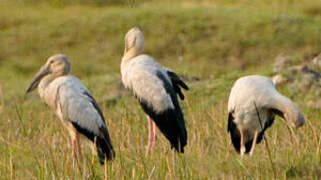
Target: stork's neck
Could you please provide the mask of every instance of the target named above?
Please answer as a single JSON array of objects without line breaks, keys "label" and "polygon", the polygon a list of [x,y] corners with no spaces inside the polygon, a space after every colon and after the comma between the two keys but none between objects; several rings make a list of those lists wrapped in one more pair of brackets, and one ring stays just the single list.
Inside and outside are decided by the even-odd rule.
[{"label": "stork's neck", "polygon": [[284,113],[288,112],[293,106],[293,102],[288,98],[280,94],[276,94],[272,99],[271,97],[270,103],[269,103],[271,107],[276,109]]},{"label": "stork's neck", "polygon": [[123,61],[128,62],[133,58],[141,54],[141,50],[139,50],[135,47],[130,48],[127,52],[125,52],[123,57],[122,60]]},{"label": "stork's neck", "polygon": [[278,110],[283,114],[283,118],[290,123],[293,127],[297,127],[302,126],[304,122],[304,118],[298,106],[288,98],[280,94],[278,94],[272,99],[270,103],[271,107]]},{"label": "stork's neck", "polygon": [[124,75],[124,71],[128,63],[135,57],[141,54],[141,51],[134,47],[130,48],[126,53],[125,51],[124,55],[122,59],[121,66],[121,74]]},{"label": "stork's neck", "polygon": [[49,86],[51,82],[55,80],[57,78],[64,75],[59,74],[61,75],[57,74],[50,74],[48,75],[44,77],[43,77],[38,86],[38,91],[41,97],[43,97],[44,92],[48,86]]}]

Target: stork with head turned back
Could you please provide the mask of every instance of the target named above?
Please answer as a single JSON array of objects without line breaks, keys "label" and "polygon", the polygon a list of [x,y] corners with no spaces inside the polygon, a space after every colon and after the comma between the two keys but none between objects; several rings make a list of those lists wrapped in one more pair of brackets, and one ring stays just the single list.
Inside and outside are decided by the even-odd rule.
[{"label": "stork with head turned back", "polygon": [[156,138],[156,125],[160,130],[171,143],[171,147],[175,148],[179,152],[184,152],[184,148],[187,143],[187,134],[183,114],[178,101],[177,94],[183,101],[184,97],[181,88],[188,90],[188,86],[179,78],[177,74],[170,70],[161,66],[154,58],[148,55],[142,54],[144,39],[142,31],[139,28],[135,27],[128,31],[125,37],[125,50],[121,65],[121,69],[122,81],[125,87],[133,91],[134,95],[139,101],[143,109],[148,116],[149,130],[149,135],[147,153],[151,152],[155,144]]},{"label": "stork with head turned back", "polygon": [[96,147],[100,162],[102,165],[105,160],[111,160],[115,155],[103,114],[97,103],[89,91],[76,77],[69,75],[70,67],[71,66],[66,55],[58,54],[50,57],[33,79],[26,92],[29,93],[38,87],[38,91],[41,98],[46,104],[52,108],[68,130],[71,138],[72,146],[73,164],[75,163],[75,159],[77,158],[81,159],[81,153],[79,141],[79,135],[83,135],[93,142]]},{"label": "stork with head turned back", "polygon": [[254,152],[255,144],[260,143],[267,128],[271,126],[274,120],[275,115],[279,115],[294,127],[299,127],[303,125],[305,120],[303,115],[297,105],[293,103],[290,99],[280,94],[276,89],[271,79],[267,77],[256,75],[251,75],[240,78],[236,81],[230,93],[228,104],[228,130],[230,133],[232,142],[234,147],[242,156],[249,151],[251,156]]}]

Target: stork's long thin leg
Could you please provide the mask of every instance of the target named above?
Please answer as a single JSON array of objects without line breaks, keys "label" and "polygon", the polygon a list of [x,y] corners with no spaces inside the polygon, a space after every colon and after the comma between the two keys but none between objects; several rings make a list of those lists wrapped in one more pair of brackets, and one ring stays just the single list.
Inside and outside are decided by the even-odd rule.
[{"label": "stork's long thin leg", "polygon": [[80,166],[79,166],[82,161],[82,157],[80,145],[79,136],[78,132],[72,132],[70,133],[71,137],[72,145],[72,150],[73,166],[75,169],[77,163],[78,168],[80,168]]},{"label": "stork's long thin leg", "polygon": [[97,145],[96,147],[97,139],[97,135],[94,139],[94,141],[91,147],[92,151],[92,157],[91,161],[92,165],[94,164],[95,160],[95,155],[93,155],[97,153]]},{"label": "stork's long thin leg", "polygon": [[146,155],[147,155],[152,152],[153,149],[155,145],[156,139],[156,125],[151,118],[151,117],[148,116],[149,133],[148,140],[147,152]]},{"label": "stork's long thin leg", "polygon": [[76,141],[74,137],[75,136],[71,136],[72,150],[72,155],[73,167],[77,167],[75,166],[76,164],[77,153],[76,150]]},{"label": "stork's long thin leg", "polygon": [[72,124],[67,124],[67,128],[70,135],[72,146],[72,155],[73,163],[73,167],[75,167],[76,163],[77,162],[82,160],[80,145],[79,140],[79,134],[76,129],[72,126],[70,125]]},{"label": "stork's long thin leg", "polygon": [[77,131],[74,127],[71,122],[68,121],[65,123],[64,124],[70,136],[72,147],[72,156],[73,166],[74,168],[76,164],[77,154],[78,156],[77,151],[78,147],[77,147],[79,144],[79,142],[77,142],[79,137],[77,137],[78,135]]},{"label": "stork's long thin leg", "polygon": [[76,132],[75,139],[76,153],[78,154],[76,156],[79,161],[82,161],[82,156],[80,142],[79,137],[79,133]]},{"label": "stork's long thin leg", "polygon": [[252,144],[250,154],[250,156],[252,156],[254,151],[258,136],[258,131],[255,131],[255,132]]},{"label": "stork's long thin leg", "polygon": [[154,147],[157,139],[156,128],[156,124],[153,120],[152,122],[153,126],[153,147]]},{"label": "stork's long thin leg", "polygon": [[238,128],[240,132],[241,139],[240,144],[240,148],[241,156],[243,156],[244,155],[246,150],[245,146],[244,137],[244,130],[242,126],[239,126]]}]

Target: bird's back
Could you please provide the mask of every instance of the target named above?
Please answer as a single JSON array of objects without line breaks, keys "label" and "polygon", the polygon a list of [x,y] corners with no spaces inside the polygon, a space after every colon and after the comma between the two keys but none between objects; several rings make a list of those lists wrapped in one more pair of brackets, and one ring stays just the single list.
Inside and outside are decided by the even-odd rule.
[{"label": "bird's back", "polygon": [[255,101],[256,105],[260,107],[266,105],[263,103],[267,103],[269,99],[277,94],[277,92],[273,83],[271,79],[267,77],[256,75],[249,75],[251,76],[246,76],[241,78],[237,80],[232,88],[229,98],[228,105],[228,111],[230,112],[236,109],[235,108],[235,107],[247,109],[253,109],[254,107],[254,103]]},{"label": "bird's back", "polygon": [[160,112],[170,107],[174,108],[171,97],[166,91],[163,80],[159,78],[162,76],[171,86],[171,83],[168,76],[165,72],[164,68],[151,57],[146,55],[141,55],[132,59],[125,68],[125,70],[122,75],[122,79],[125,86],[133,91],[133,92],[138,99],[144,99],[148,103],[153,106],[154,110]]}]

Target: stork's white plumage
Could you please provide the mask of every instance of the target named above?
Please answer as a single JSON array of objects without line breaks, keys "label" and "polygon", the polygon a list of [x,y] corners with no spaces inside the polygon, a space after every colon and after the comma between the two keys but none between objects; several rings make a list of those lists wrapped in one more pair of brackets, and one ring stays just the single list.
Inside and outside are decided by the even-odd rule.
[{"label": "stork's white plumage", "polygon": [[253,154],[255,145],[261,141],[264,135],[265,130],[272,125],[275,115],[279,115],[294,127],[299,127],[303,125],[305,120],[303,115],[297,105],[293,103],[290,99],[280,94],[276,89],[271,79],[267,77],[256,75],[252,75],[250,76],[246,76],[239,79],[235,82],[230,94],[228,104],[228,130],[231,135],[232,142],[236,150],[243,155],[249,152]]},{"label": "stork's white plumage", "polygon": [[143,54],[142,53],[144,41],[144,36],[140,29],[135,27],[128,31],[125,37],[125,52],[121,64],[121,69],[122,81],[125,87],[133,91],[134,94],[139,101],[144,111],[148,114],[149,124],[149,139],[147,153],[153,149],[156,139],[155,125],[156,125],[170,142],[172,147],[173,147],[180,152],[184,152],[184,147],[187,143],[187,134],[183,114],[179,105],[177,95],[178,94],[182,100],[184,97],[180,88],[188,89],[187,85],[173,72],[170,70],[161,66],[153,57]]},{"label": "stork's white plumage", "polygon": [[95,144],[99,158],[101,163],[104,163],[105,158],[108,160],[114,158],[114,152],[109,135],[103,114],[101,110],[89,91],[76,77],[69,75],[70,65],[67,56],[58,53],[57,55],[51,56],[36,75],[28,88],[26,93],[30,92],[38,87],[38,91],[41,98],[44,102],[54,110],[56,114],[66,127],[70,134],[73,150],[73,161],[77,158],[81,158],[81,154],[79,140],[79,134],[83,135],[93,142]]}]

